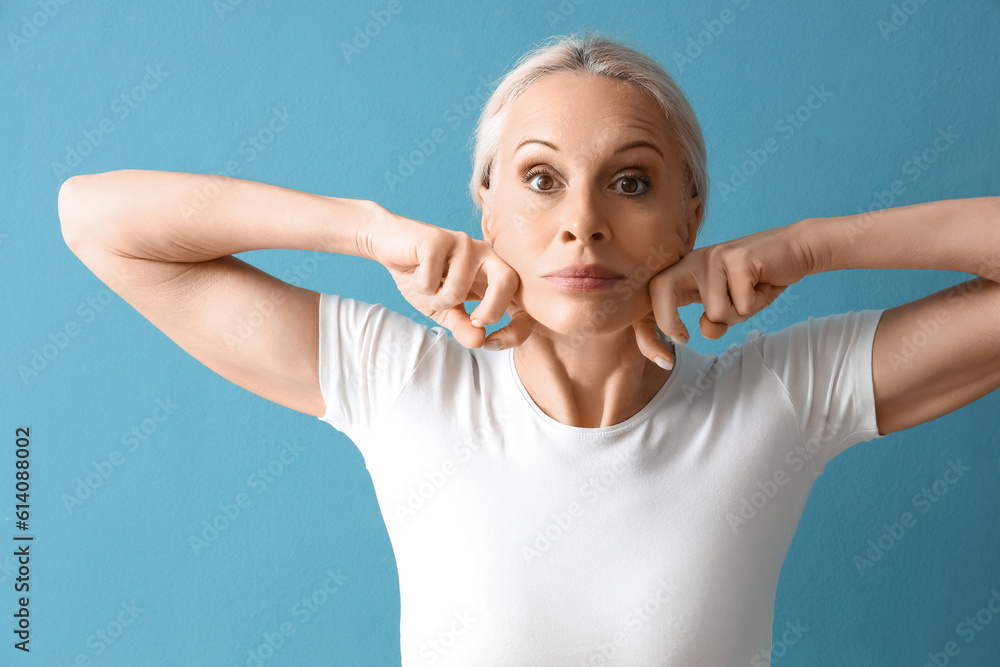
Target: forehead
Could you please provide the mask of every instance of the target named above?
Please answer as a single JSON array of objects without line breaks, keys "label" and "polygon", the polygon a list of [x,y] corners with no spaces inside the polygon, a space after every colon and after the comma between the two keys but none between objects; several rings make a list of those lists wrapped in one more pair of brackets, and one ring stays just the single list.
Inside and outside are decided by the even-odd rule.
[{"label": "forehead", "polygon": [[500,139],[500,152],[509,158],[524,139],[534,138],[552,141],[563,153],[581,150],[591,153],[609,153],[627,141],[646,140],[660,147],[666,156],[674,152],[674,133],[661,108],[653,99],[634,85],[607,77],[567,72],[560,72],[544,76],[529,86],[510,106]]}]

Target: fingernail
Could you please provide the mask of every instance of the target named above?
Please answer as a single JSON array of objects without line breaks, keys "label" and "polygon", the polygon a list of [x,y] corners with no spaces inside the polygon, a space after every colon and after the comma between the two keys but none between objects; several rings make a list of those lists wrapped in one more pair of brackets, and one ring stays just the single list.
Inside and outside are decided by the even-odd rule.
[{"label": "fingernail", "polygon": [[487,342],[483,345],[483,349],[491,351],[498,351],[503,349],[503,344],[498,340],[495,340]]},{"label": "fingernail", "polygon": [[471,318],[471,324],[476,327],[480,327],[482,326],[479,320],[475,318]]},{"label": "fingernail", "polygon": [[665,370],[672,370],[673,364],[665,359],[665,358],[661,356],[657,356],[654,360],[656,364]]},{"label": "fingernail", "polygon": [[681,334],[676,337],[676,341],[682,343],[680,344],[685,344],[687,343],[689,339],[687,335],[685,334]]}]

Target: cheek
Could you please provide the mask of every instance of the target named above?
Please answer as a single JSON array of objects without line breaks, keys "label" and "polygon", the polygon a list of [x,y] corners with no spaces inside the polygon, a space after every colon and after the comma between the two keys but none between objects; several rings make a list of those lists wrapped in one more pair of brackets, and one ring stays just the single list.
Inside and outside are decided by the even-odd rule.
[{"label": "cheek", "polygon": [[512,238],[509,234],[501,233],[495,240],[493,247],[494,253],[520,275],[524,268],[524,249],[516,242],[516,238]]},{"label": "cheek", "polygon": [[494,252],[509,265],[519,272],[530,269],[532,265],[538,263],[538,259],[545,250],[545,242],[539,235],[540,226],[538,222],[534,222],[523,217],[511,216],[505,216],[500,219],[493,245]]},{"label": "cheek", "polygon": [[651,226],[666,227],[668,231],[653,229],[643,235],[637,235],[631,242],[631,250],[630,254],[634,268],[631,274],[633,281],[648,282],[653,276],[679,261],[685,252],[685,246],[681,234],[681,225],[672,223],[666,220],[661,220]]},{"label": "cheek", "polygon": [[508,237],[512,237],[520,242],[530,241],[531,237],[540,230],[544,223],[544,218],[540,211],[525,209],[519,209],[506,213],[501,219],[502,230]]}]

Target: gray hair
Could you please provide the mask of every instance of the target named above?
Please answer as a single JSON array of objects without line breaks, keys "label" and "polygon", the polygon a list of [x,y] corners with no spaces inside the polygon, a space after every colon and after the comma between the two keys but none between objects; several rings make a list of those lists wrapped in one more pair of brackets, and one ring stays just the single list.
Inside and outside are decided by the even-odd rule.
[{"label": "gray hair", "polygon": [[481,113],[473,138],[473,172],[469,187],[475,206],[481,208],[478,192],[479,185],[490,187],[490,178],[499,150],[499,141],[507,111],[514,100],[533,83],[547,74],[566,71],[607,77],[631,83],[654,99],[664,112],[665,119],[671,123],[680,145],[691,196],[700,195],[703,209],[699,229],[705,218],[709,189],[706,150],[702,133],[694,112],[678,85],[656,61],[630,47],[589,30],[581,36],[576,35],[551,37],[522,56],[511,70],[500,80]]}]

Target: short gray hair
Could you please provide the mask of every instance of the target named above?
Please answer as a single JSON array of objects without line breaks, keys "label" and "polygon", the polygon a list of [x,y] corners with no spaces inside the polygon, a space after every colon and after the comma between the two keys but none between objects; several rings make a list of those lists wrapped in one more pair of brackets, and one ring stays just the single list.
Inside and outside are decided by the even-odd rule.
[{"label": "short gray hair", "polygon": [[705,219],[709,189],[706,150],[702,133],[693,109],[672,77],[653,59],[619,42],[592,31],[587,31],[583,35],[555,36],[536,46],[521,57],[512,69],[500,80],[481,112],[473,138],[473,172],[469,187],[475,206],[481,208],[477,189],[482,185],[488,187],[499,149],[499,141],[507,111],[514,100],[533,83],[547,74],[566,71],[607,77],[631,83],[653,98],[663,111],[666,119],[671,123],[679,142],[692,196],[700,195],[703,209],[699,229]]}]

